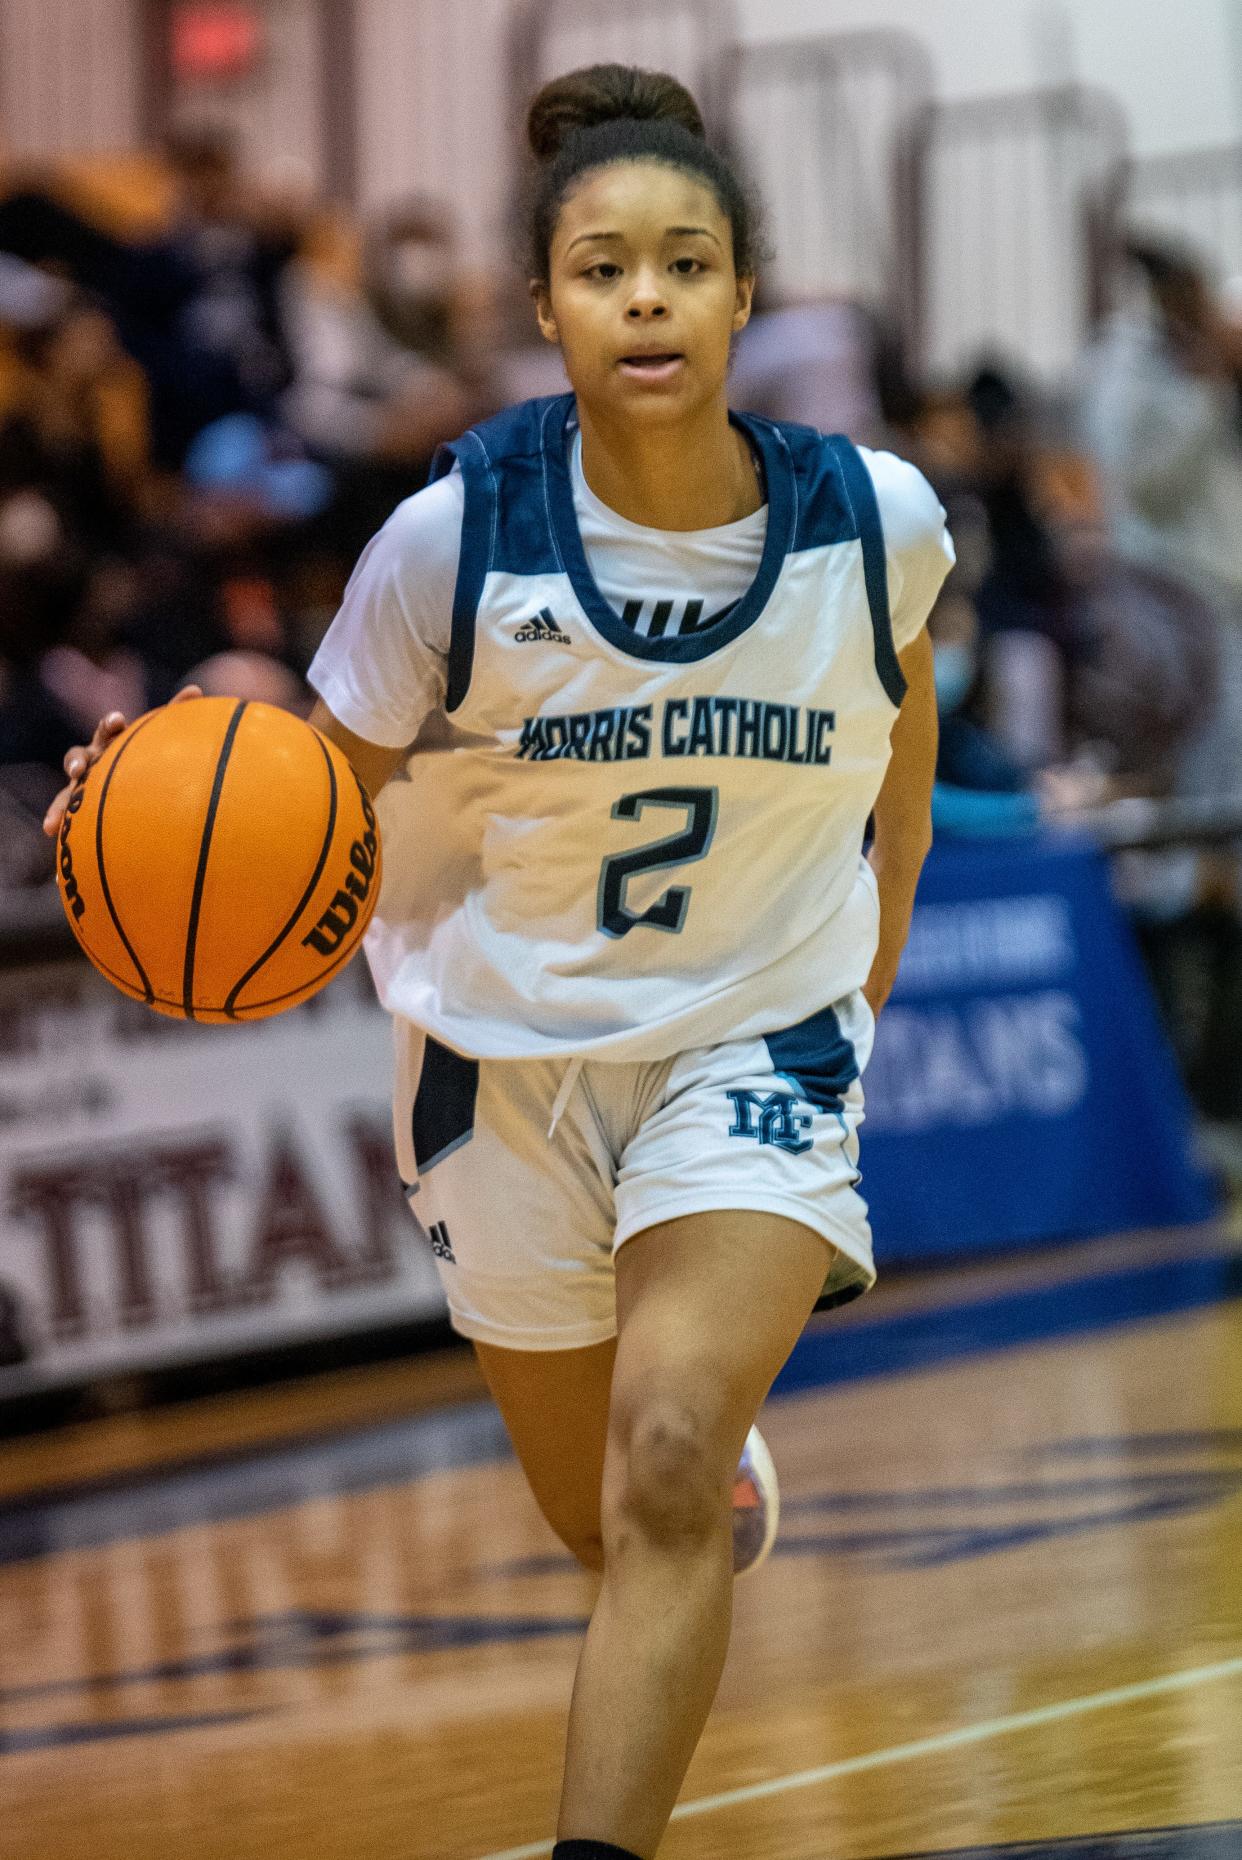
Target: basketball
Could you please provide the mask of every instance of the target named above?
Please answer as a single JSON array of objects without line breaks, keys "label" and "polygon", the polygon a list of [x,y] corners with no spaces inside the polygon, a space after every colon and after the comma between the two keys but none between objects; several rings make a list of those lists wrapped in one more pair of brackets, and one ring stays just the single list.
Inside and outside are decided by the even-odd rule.
[{"label": "basketball", "polygon": [[113,741],[71,797],[58,840],[57,875],[61,899],[77,941],[96,968],[124,993],[167,1016],[205,1022],[249,1021],[277,1014],[312,996],[348,963],[367,926],[378,894],[381,867],[377,823],[370,800],[344,755],[307,722],[265,703],[203,696],[158,709],[138,719]]}]

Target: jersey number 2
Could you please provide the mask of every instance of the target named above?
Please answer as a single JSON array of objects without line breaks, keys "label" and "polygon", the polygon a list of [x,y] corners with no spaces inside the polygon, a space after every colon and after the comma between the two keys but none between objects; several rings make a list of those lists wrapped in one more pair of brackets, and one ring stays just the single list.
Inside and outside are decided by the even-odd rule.
[{"label": "jersey number 2", "polygon": [[639,873],[698,860],[708,852],[716,828],[718,789],[672,787],[651,789],[622,796],[611,809],[613,818],[637,821],[648,807],[685,809],[686,823],[684,830],[627,853],[611,855],[603,859],[598,886],[598,926],[605,934],[620,939],[640,924],[671,933],[682,931],[690,899],[690,887],[675,884],[639,915],[629,909],[624,899],[628,881]]}]

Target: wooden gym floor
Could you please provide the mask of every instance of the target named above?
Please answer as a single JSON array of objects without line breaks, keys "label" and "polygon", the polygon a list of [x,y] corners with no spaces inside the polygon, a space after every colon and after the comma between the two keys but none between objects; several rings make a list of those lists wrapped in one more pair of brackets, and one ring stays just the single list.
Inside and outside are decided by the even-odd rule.
[{"label": "wooden gym floor", "polygon": [[[783,1534],[770,1564],[738,1588],[735,1634],[724,1683],[660,1860],[873,1860],[1002,1852],[1017,1860],[1242,1860],[1242,1273],[1235,1241],[1214,1230],[1132,1239],[903,1281],[812,1327],[763,1419],[785,1491]],[[19,1860],[525,1860],[550,1851],[567,1697],[593,1584],[566,1562],[533,1507],[465,1355],[449,1355],[111,1420],[7,1445],[0,1459],[0,1855]]]}]

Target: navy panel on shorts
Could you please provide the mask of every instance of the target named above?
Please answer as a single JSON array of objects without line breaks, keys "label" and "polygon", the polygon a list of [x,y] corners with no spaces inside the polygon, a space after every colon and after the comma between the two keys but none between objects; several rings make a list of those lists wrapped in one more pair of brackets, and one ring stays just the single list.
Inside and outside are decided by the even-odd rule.
[{"label": "navy panel on shorts", "polygon": [[412,1111],[411,1129],[414,1154],[420,1174],[424,1173],[472,1137],[479,1078],[479,1061],[463,1057],[427,1035],[423,1063]]},{"label": "navy panel on shorts", "polygon": [[839,1112],[843,1107],[845,1093],[860,1074],[854,1046],[843,1034],[836,1011],[829,1005],[793,1026],[763,1036],[776,1072],[795,1081],[804,1100],[825,1111]]}]

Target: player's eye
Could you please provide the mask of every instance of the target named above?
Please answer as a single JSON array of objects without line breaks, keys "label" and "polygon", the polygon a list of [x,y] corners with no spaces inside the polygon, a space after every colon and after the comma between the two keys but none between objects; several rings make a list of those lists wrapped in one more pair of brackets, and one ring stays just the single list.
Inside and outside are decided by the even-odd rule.
[{"label": "player's eye", "polygon": [[706,269],[702,261],[696,257],[689,255],[683,255],[673,261],[672,269],[680,275],[686,276],[693,275]]},{"label": "player's eye", "polygon": [[621,268],[614,261],[599,261],[585,269],[583,275],[590,278],[597,278],[603,281],[609,281],[621,275]]}]

